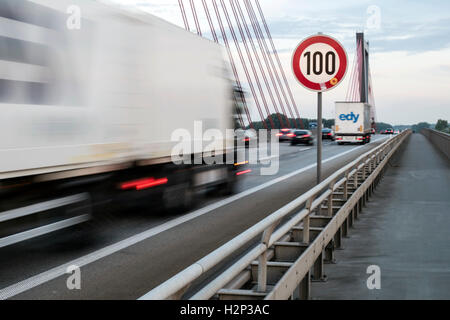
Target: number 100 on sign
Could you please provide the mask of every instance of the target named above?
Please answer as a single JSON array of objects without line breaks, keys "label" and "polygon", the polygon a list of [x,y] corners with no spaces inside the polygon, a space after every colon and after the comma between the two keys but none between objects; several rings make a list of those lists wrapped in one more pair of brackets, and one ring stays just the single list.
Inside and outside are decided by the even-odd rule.
[{"label": "number 100 on sign", "polygon": [[293,60],[293,67],[294,73],[300,83],[308,89],[319,92],[326,91],[335,87],[341,82],[345,75],[347,67],[347,55],[342,45],[334,39],[327,36],[320,35],[308,38],[299,45],[294,53]]}]

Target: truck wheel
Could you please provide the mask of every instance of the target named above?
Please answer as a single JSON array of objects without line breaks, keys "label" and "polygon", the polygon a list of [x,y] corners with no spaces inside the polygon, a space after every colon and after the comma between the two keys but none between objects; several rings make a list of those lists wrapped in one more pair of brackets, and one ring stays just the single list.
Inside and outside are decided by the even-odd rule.
[{"label": "truck wheel", "polygon": [[179,184],[168,188],[164,191],[163,200],[164,209],[170,211],[182,210],[185,211],[190,209],[194,207],[196,203],[196,194],[195,190],[190,183],[182,183],[184,184]]},{"label": "truck wheel", "polygon": [[218,186],[219,192],[220,193],[225,196],[229,196],[235,194],[236,192],[236,187],[237,183],[235,173],[234,171],[229,171],[228,175],[229,175],[226,182]]}]

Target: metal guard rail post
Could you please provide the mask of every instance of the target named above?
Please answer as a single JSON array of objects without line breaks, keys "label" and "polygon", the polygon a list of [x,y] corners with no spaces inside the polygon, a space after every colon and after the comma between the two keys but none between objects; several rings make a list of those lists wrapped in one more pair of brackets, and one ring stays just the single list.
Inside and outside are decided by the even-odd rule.
[{"label": "metal guard rail post", "polygon": [[[230,282],[256,260],[258,261],[257,284],[255,292],[265,294],[265,299],[289,299],[300,283],[309,273],[311,268],[330,242],[341,229],[344,223],[348,225],[348,215],[352,214],[351,221],[357,216],[368,195],[387,162],[404,140],[410,135],[411,131],[407,130],[389,139],[375,148],[362,155],[330,176],[321,183],[268,216],[253,226],[155,288],[140,298],[140,300],[180,299],[192,283],[202,275],[262,233],[261,241],[225,271],[191,297],[191,299],[209,299]],[[267,293],[267,272],[268,250],[301,222],[303,227],[303,244],[308,244],[308,247],[289,268],[273,288]],[[331,219],[316,238],[311,243],[310,238],[310,219],[316,209],[320,212],[323,203],[331,198],[327,210],[327,216]],[[332,193],[342,187],[343,191],[343,198],[345,202],[333,216]],[[294,214],[291,218],[276,229],[282,219]]]}]

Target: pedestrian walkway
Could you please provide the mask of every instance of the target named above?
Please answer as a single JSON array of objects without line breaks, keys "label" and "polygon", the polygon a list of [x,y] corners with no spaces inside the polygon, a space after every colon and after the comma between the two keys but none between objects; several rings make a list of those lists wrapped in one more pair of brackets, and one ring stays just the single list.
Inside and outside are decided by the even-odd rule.
[{"label": "pedestrian walkway", "polygon": [[[351,230],[349,239],[343,239],[344,250],[335,251],[336,263],[325,265],[325,272],[329,278],[327,282],[312,283],[312,299],[450,299],[450,161],[421,134],[413,134],[400,151],[391,161],[383,179]],[[372,265],[379,266],[381,273],[381,289],[369,290],[367,286],[367,268]]]}]

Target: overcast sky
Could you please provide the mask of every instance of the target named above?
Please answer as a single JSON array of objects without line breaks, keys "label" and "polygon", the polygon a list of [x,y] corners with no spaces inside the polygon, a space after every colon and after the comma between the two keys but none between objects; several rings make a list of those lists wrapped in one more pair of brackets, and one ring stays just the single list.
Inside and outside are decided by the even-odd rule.
[{"label": "overcast sky", "polygon": [[[260,0],[292,90],[302,117],[312,118],[316,117],[316,95],[300,86],[296,81],[291,70],[291,60],[293,51],[301,40],[318,32],[330,35],[338,39],[346,48],[351,66],[356,47],[355,35],[356,31],[364,31],[366,38],[370,43],[370,61],[376,105],[377,120],[394,124],[412,124],[423,121],[435,123],[439,118],[450,119],[450,1],[446,0],[389,0],[370,1],[358,0],[325,1],[295,0]],[[177,0],[113,0],[124,5],[139,8],[184,27]],[[334,90],[324,93],[324,118],[334,118],[334,101],[345,100],[349,78],[350,68],[343,83]],[[208,28],[204,19],[200,0],[195,0],[204,32]],[[189,7],[189,1],[185,0],[185,6]]]}]

